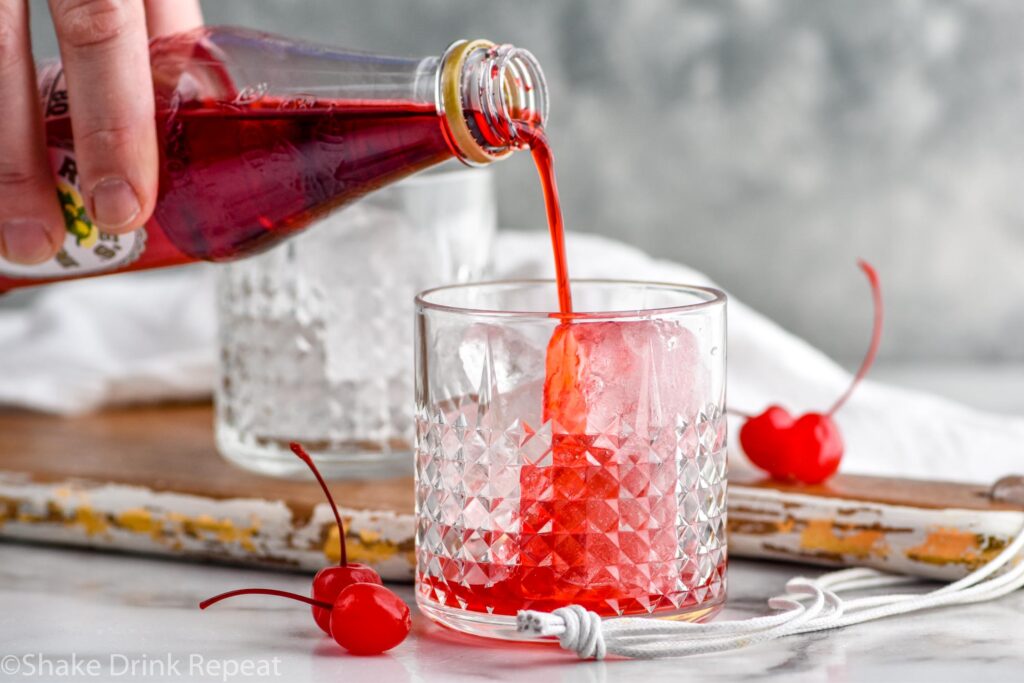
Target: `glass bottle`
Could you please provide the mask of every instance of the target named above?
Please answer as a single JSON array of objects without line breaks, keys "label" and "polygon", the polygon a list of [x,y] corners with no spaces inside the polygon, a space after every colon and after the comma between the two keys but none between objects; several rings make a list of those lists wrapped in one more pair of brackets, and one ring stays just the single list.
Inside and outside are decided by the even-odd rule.
[{"label": "glass bottle", "polygon": [[407,59],[308,44],[245,29],[208,27],[152,41],[151,52],[160,154],[159,192],[155,212],[144,228],[120,237],[101,233],[89,220],[79,184],[63,72],[58,62],[39,68],[48,148],[67,228],[64,246],[53,260],[29,267],[0,259],[0,291],[64,279],[176,265],[197,260],[225,261],[266,250],[307,227],[311,222],[373,190],[454,157],[470,165],[486,165],[523,146],[522,125],[542,126],[547,116],[548,99],[543,74],[533,55],[523,49],[482,40],[456,41],[440,56]]}]

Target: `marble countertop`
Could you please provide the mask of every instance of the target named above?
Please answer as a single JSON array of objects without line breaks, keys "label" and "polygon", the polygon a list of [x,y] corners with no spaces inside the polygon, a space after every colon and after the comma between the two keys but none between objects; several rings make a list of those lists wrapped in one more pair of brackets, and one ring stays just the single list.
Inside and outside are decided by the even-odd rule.
[{"label": "marble countertop", "polygon": [[[734,653],[674,660],[583,662],[553,646],[495,643],[459,635],[436,626],[414,611],[413,636],[386,656],[363,658],[346,655],[318,631],[304,606],[271,597],[246,597],[200,612],[195,605],[205,597],[238,587],[265,586],[307,593],[310,578],[302,575],[0,542],[0,681],[46,681],[131,680],[154,681],[372,681],[376,683],[494,681],[585,683],[622,680],[751,681],[1017,681],[1024,670],[1024,591],[997,603],[942,610],[837,631],[792,637]],[[731,562],[729,605],[721,618],[737,618],[762,613],[766,597],[780,592],[787,577],[817,572],[801,566],[736,560]],[[396,587],[411,602],[411,586]]]},{"label": "marble countertop", "polygon": [[[733,653],[675,660],[584,662],[554,646],[496,643],[459,635],[436,626],[414,611],[414,632],[407,641],[387,655],[367,659],[346,655],[315,627],[305,607],[275,598],[253,597],[223,603],[203,613],[195,607],[200,599],[237,587],[266,586],[307,593],[311,576],[9,543],[0,543],[0,681],[330,681],[388,683],[486,681],[589,683],[624,680],[687,681],[883,682],[888,681],[1019,681],[1024,670],[1024,590],[997,603],[943,609],[829,632],[792,637]],[[1024,387],[1024,373],[972,367],[957,373],[883,365],[875,377],[941,393],[984,409],[1020,412],[1023,393],[1007,389]],[[728,605],[720,618],[741,618],[763,613],[767,597],[780,593],[786,580],[795,574],[815,574],[818,570],[795,565],[731,560]],[[411,586],[398,586],[403,597],[412,602]]]}]

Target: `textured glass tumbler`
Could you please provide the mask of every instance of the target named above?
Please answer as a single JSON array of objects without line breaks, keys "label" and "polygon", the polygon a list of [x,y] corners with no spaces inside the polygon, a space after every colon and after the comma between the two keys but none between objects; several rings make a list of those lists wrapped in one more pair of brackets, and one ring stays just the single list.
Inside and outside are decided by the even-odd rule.
[{"label": "textured glass tumbler", "polygon": [[220,372],[215,394],[217,447],[226,458],[246,468],[277,476],[309,476],[304,464],[289,451],[288,442],[300,441],[311,451],[324,475],[333,478],[372,477],[411,472],[413,434],[412,395],[412,330],[409,323],[416,293],[426,287],[478,279],[490,269],[496,221],[494,194],[490,171],[455,166],[453,170],[424,173],[373,193],[273,251],[221,267],[218,282]]},{"label": "textured glass tumbler", "polygon": [[566,320],[550,311],[557,299],[553,281],[502,282],[441,287],[419,295],[416,307],[416,594],[421,611],[445,625],[479,635],[515,639],[515,613],[521,609],[549,610],[575,603],[603,615],[655,615],[696,621],[715,613],[726,597],[725,296],[717,290],[657,283],[581,280],[572,282],[576,314]]}]

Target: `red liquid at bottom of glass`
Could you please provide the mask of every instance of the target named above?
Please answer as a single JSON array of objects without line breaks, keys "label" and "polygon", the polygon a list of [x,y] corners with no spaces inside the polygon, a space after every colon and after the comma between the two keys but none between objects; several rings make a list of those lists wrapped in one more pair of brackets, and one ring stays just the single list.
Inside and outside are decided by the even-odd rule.
[{"label": "red liquid at bottom of glass", "polygon": [[[603,616],[655,614],[661,612],[684,612],[724,600],[726,563],[723,554],[716,566],[707,566],[692,552],[698,528],[679,523],[680,501],[676,494],[677,464],[672,456],[653,463],[642,450],[603,448],[596,446],[610,437],[563,434],[552,437],[550,466],[523,465],[520,470],[520,518],[513,529],[471,533],[464,543],[501,549],[516,548],[515,555],[502,562],[499,549],[488,561],[475,562],[466,555],[438,559],[442,576],[459,577],[452,582],[421,576],[420,593],[438,605],[496,615],[514,615],[523,608],[548,611],[574,603]],[[465,530],[439,529],[440,534],[466,535]]]},{"label": "red liquid at bottom of glass", "polygon": [[[676,613],[681,614],[706,608],[717,608],[725,598],[724,587],[717,590],[711,582],[688,584],[693,587],[685,591],[638,593],[629,593],[620,585],[603,585],[562,589],[550,578],[563,570],[551,569],[546,572],[534,572],[524,578],[518,577],[502,580],[492,584],[480,584],[467,587],[424,577],[420,579],[420,593],[439,606],[497,616],[514,616],[521,610],[551,611],[571,604],[578,605],[603,617],[628,616],[641,616]],[[526,588],[531,583],[549,587],[541,596]],[[724,562],[714,571],[719,577],[725,574],[726,566]]]}]

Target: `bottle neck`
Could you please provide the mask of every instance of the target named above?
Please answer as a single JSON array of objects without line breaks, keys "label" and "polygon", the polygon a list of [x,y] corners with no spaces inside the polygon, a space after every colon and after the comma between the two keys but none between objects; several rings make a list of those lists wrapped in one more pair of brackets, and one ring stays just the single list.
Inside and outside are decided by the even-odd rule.
[{"label": "bottle neck", "polygon": [[444,119],[445,130],[453,149],[462,161],[471,165],[485,165],[527,145],[524,133],[531,128],[543,127],[548,115],[548,102],[546,82],[538,62],[529,52],[511,45],[496,45],[488,41],[456,41],[442,56],[438,72],[436,100]]}]

